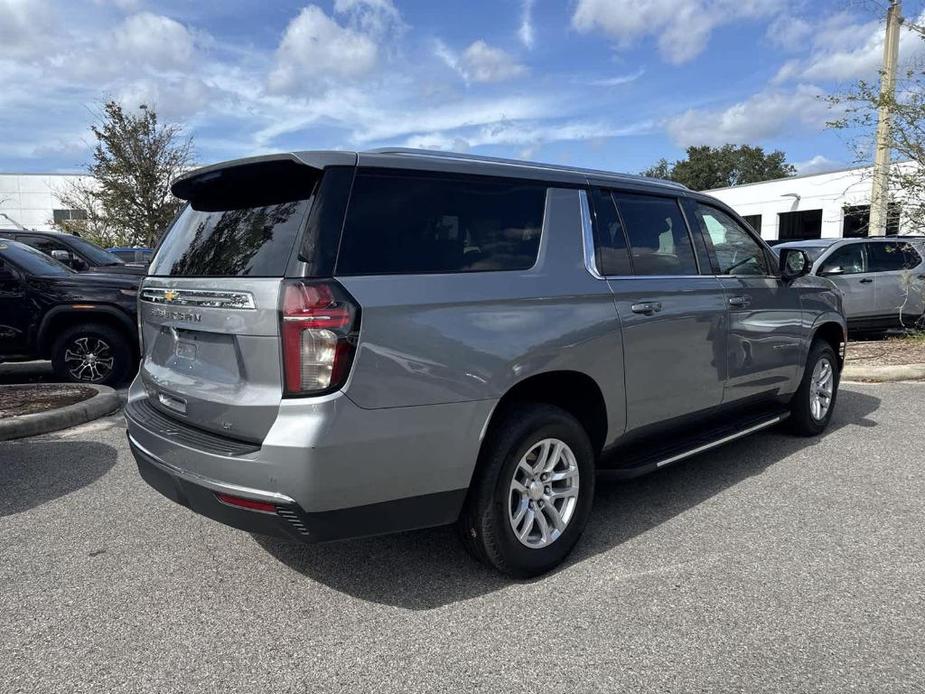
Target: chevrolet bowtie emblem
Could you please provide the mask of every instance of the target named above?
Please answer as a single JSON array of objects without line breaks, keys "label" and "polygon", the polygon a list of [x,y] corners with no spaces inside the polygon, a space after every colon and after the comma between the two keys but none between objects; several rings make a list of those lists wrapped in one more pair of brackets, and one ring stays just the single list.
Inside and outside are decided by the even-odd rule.
[{"label": "chevrolet bowtie emblem", "polygon": [[178,298],[178,292],[174,290],[166,290],[163,295],[164,300],[167,302],[172,302]]}]

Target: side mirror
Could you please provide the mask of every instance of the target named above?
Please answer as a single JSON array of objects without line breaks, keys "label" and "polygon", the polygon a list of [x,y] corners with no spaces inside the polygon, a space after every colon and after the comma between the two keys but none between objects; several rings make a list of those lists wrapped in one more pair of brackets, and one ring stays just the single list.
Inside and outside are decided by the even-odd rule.
[{"label": "side mirror", "polygon": [[780,250],[780,272],[782,279],[789,282],[806,275],[810,272],[812,265],[808,256],[805,251],[797,248],[784,248]]},{"label": "side mirror", "polygon": [[840,266],[829,266],[819,273],[819,274],[823,276],[838,275],[846,274],[844,268]]}]

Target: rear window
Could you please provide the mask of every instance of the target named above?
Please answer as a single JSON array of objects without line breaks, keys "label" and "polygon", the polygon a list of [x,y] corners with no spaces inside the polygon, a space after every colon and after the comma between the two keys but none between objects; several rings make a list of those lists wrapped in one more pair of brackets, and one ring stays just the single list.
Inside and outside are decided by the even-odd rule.
[{"label": "rear window", "polygon": [[229,276],[282,277],[285,273],[295,241],[304,220],[317,179],[317,172],[290,162],[270,162],[234,167],[208,174],[183,184],[182,192],[189,192],[189,203],[170,228],[149,269],[149,276]]},{"label": "rear window", "polygon": [[545,206],[546,186],[515,180],[418,174],[374,170],[358,172],[351,196],[337,262],[337,273],[343,275],[384,274],[449,273],[530,269],[536,262]]}]

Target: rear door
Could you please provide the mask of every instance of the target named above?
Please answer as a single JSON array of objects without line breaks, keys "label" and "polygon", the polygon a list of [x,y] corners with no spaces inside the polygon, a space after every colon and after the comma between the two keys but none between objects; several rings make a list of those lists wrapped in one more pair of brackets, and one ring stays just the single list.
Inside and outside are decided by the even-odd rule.
[{"label": "rear door", "polygon": [[623,331],[627,430],[666,422],[711,409],[721,404],[725,377],[725,305],[722,287],[714,276],[701,274],[691,237],[676,196],[619,191],[597,191],[593,193],[597,251],[599,262],[613,292]]},{"label": "rear door", "polygon": [[846,318],[850,320],[862,319],[877,316],[879,312],[876,295],[877,275],[869,271],[866,243],[846,243],[835,248],[827,255],[823,257],[817,270],[817,275],[825,277],[836,285],[842,294]]},{"label": "rear door", "polygon": [[922,295],[923,280],[919,277],[925,271],[922,267],[922,258],[911,244],[904,242],[865,242],[870,270],[875,277],[875,287],[876,305],[878,313],[884,316],[894,316],[899,320],[901,313],[904,322],[912,323],[912,318],[920,316],[923,312]]},{"label": "rear door", "polygon": [[770,258],[754,234],[722,209],[700,201],[690,200],[686,203],[692,225],[705,241],[720,281],[725,291],[727,314],[726,361],[728,374],[724,395],[724,403],[775,395],[780,391],[787,391],[796,379],[802,358],[803,332],[800,294],[781,280],[772,269]]},{"label": "rear door", "polygon": [[250,173],[232,169],[210,175],[201,186],[192,189],[190,203],[176,219],[155,258],[139,293],[144,358],[139,373],[152,406],[192,425],[243,440],[261,442],[275,420],[282,394],[279,333],[279,301],[281,282],[292,260],[318,178],[317,170],[286,164],[259,166]]}]

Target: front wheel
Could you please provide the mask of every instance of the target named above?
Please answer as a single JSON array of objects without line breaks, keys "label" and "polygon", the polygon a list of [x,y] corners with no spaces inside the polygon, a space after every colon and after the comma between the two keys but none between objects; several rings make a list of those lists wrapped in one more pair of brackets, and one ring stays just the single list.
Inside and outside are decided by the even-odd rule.
[{"label": "front wheel", "polygon": [[790,429],[795,433],[805,436],[815,436],[823,432],[828,425],[833,414],[840,376],[837,355],[828,343],[816,340],[811,346],[803,379],[791,402],[791,415],[789,419]]},{"label": "front wheel", "polygon": [[132,367],[134,356],[133,348],[122,333],[106,325],[90,324],[83,326],[75,326],[66,330],[54,343],[51,354],[54,371],[60,380],[78,383],[88,383],[113,386],[118,385],[125,381]]},{"label": "front wheel", "polygon": [[541,404],[525,404],[511,410],[494,425],[481,453],[478,471],[458,525],[465,546],[478,559],[504,573],[517,578],[527,578],[549,571],[563,561],[577,542],[587,522],[594,494],[594,453],[586,431],[574,417],[560,408]]}]

